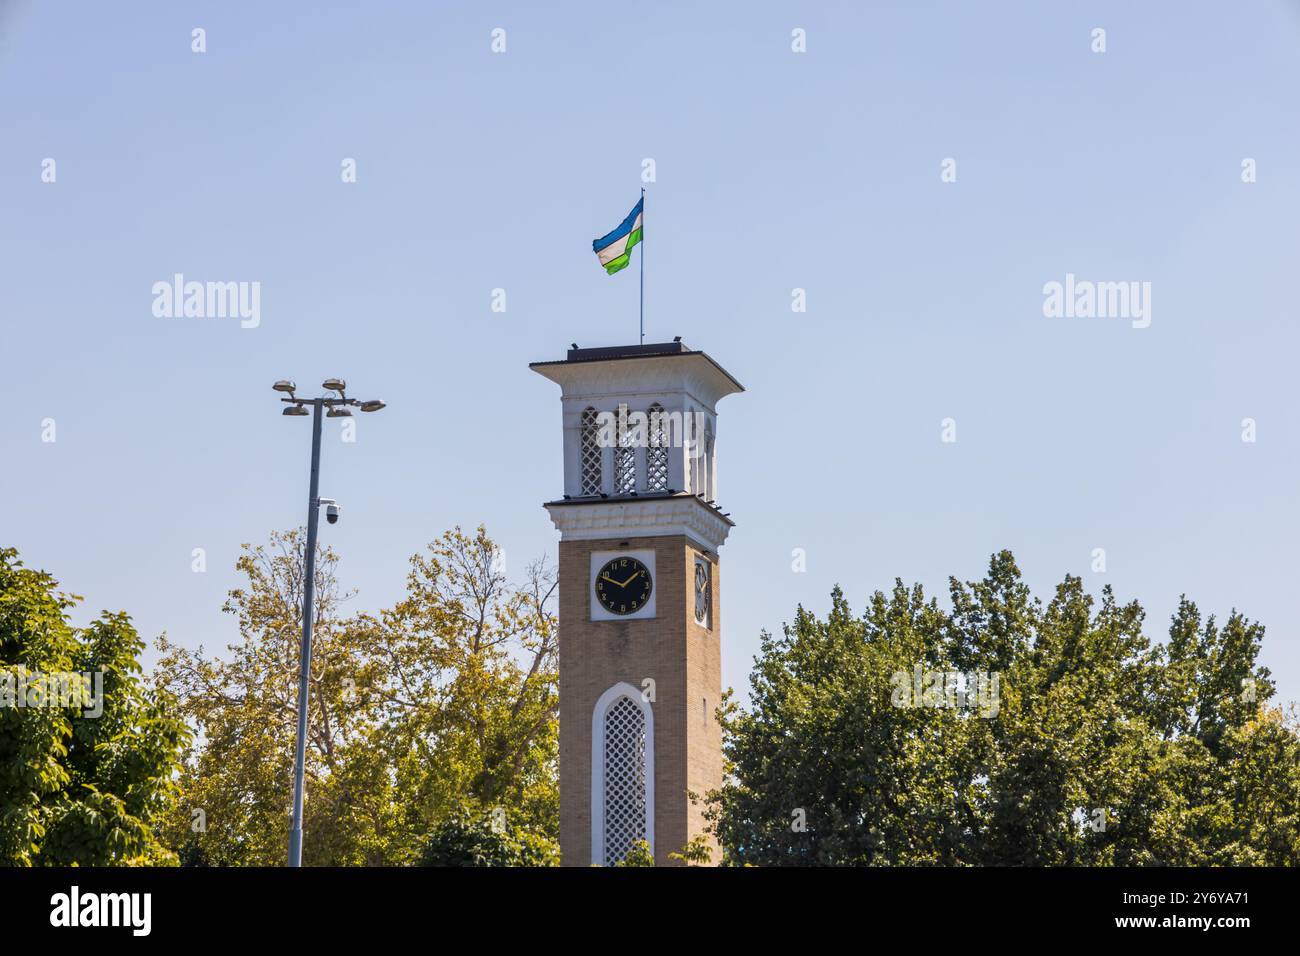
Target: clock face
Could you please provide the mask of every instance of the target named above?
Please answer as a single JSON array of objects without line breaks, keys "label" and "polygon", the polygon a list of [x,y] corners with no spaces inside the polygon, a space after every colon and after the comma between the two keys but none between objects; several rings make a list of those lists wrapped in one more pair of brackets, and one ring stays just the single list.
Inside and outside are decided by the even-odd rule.
[{"label": "clock face", "polygon": [[709,572],[707,564],[702,561],[696,561],[694,583],[695,589],[694,612],[697,623],[707,626],[709,619],[710,590],[709,583]]},{"label": "clock face", "polygon": [[596,601],[610,613],[618,615],[630,615],[644,607],[652,592],[653,585],[651,573],[644,563],[633,557],[623,556],[613,558],[600,567],[594,582]]}]

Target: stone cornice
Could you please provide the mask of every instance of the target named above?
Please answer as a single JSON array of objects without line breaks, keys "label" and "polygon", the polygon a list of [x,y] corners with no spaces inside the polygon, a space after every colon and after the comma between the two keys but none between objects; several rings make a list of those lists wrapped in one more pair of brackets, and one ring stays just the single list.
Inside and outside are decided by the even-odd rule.
[{"label": "stone cornice", "polygon": [[560,385],[565,399],[584,399],[590,396],[687,391],[712,410],[721,398],[743,390],[742,386],[703,352],[686,352],[676,355],[602,361],[532,363],[530,368]]},{"label": "stone cornice", "polygon": [[733,522],[695,496],[682,494],[661,498],[591,499],[549,502],[545,506],[563,540],[587,540],[617,537],[643,537],[684,535],[709,550],[716,551],[725,541]]}]

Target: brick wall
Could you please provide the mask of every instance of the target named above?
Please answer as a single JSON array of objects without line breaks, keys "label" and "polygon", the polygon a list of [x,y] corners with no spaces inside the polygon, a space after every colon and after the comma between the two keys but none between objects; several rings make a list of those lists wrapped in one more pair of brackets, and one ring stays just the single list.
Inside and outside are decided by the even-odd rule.
[{"label": "brick wall", "polygon": [[[691,806],[686,792],[704,793],[722,784],[721,734],[714,715],[720,696],[720,576],[714,560],[712,629],[705,629],[694,622],[692,590],[696,549],[683,535],[561,542],[559,567],[560,743],[561,827],[562,864],[583,867],[591,864],[591,751],[592,711],[600,695],[620,681],[642,689],[647,678],[654,679],[655,767],[655,852],[657,865],[671,865],[667,857],[704,829],[703,806]],[[594,551],[628,551],[655,550],[656,618],[646,620],[590,621],[590,554]]]}]

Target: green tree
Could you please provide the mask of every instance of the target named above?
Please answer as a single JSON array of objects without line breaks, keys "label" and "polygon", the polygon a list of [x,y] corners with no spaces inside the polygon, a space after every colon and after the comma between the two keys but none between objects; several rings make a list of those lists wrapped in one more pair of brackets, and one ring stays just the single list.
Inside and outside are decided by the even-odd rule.
[{"label": "green tree", "polygon": [[[558,830],[557,725],[553,576],[544,564],[529,567],[522,587],[511,587],[501,569],[500,551],[481,528],[472,536],[455,528],[412,559],[406,597],[378,615],[342,615],[337,556],[323,546],[318,551],[304,820],[304,862],[310,865],[395,865],[419,862],[440,826],[506,812],[514,827],[553,845]],[[160,642],[159,684],[177,695],[198,734],[182,780],[184,803],[173,816],[168,835],[189,863],[278,865],[287,847],[301,624],[302,533],[273,534],[269,546],[247,547],[238,564],[248,584],[231,592],[225,609],[239,620],[240,639],[225,660]]]},{"label": "green tree", "polygon": [[648,842],[643,839],[633,841],[623,859],[613,864],[614,868],[625,867],[633,868],[654,867],[656,864]]},{"label": "green tree", "polygon": [[503,570],[500,550],[480,526],[472,536],[455,527],[411,559],[406,598],[382,616],[372,651],[387,676],[383,741],[400,792],[409,845],[418,846],[432,827],[452,817],[479,817],[505,809],[522,826],[553,841],[558,839],[558,690],[556,617],[551,609],[556,587],[555,576],[544,561],[527,566],[523,586],[511,587]]},{"label": "green tree", "polygon": [[[949,581],[950,610],[898,581],[890,594],[875,593],[862,617],[855,617],[838,588],[824,621],[799,608],[779,638],[765,634],[751,679],[751,707],[744,711],[728,700],[722,708],[728,775],[724,788],[709,796],[709,816],[728,862],[767,864],[960,864],[1015,865],[1300,864],[1300,734],[1295,721],[1267,703],[1275,691],[1267,670],[1256,664],[1264,628],[1234,612],[1221,627],[1184,599],[1171,621],[1169,642],[1153,644],[1144,636],[1142,607],[1117,603],[1108,587],[1097,602],[1075,577],[1066,577],[1048,602],[1032,598],[1010,553],[1001,552],[980,582]],[[972,706],[933,706],[916,699],[916,683],[953,673],[982,676],[998,693]],[[940,685],[933,705],[957,700]]]},{"label": "green tree", "polygon": [[524,866],[549,866],[558,864],[557,846],[554,841],[525,829],[500,824],[489,818],[464,818],[457,816],[443,821],[435,826],[423,850],[419,862],[423,866],[496,866],[501,867]]},{"label": "green tree", "polygon": [[[175,859],[159,839],[157,827],[174,797],[174,777],[187,734],[171,697],[154,695],[141,679],[138,656],[145,646],[125,614],[105,612],[87,628],[73,628],[67,615],[80,599],[57,591],[57,583],[49,574],[24,568],[14,549],[0,549],[0,862],[9,865],[117,865],[174,863]],[[60,680],[74,691],[55,706],[36,706],[32,688],[44,686],[51,694]],[[70,683],[72,675],[92,675],[84,682]]]},{"label": "green tree", "polygon": [[[196,734],[181,781],[183,797],[169,825],[169,839],[187,861],[219,865],[280,865],[287,851],[300,660],[303,532],[273,533],[267,545],[246,548],[236,564],[248,583],[231,591],[223,610],[236,618],[241,636],[225,660],[173,645],[165,636],[159,640],[158,685],[176,696]],[[387,864],[388,836],[396,813],[392,787],[373,742],[382,717],[376,691],[381,681],[376,663],[366,653],[371,641],[364,618],[344,618],[339,608],[351,596],[338,587],[336,554],[320,545],[316,563],[316,590],[306,763],[307,798],[304,805],[304,862],[309,865]]]}]

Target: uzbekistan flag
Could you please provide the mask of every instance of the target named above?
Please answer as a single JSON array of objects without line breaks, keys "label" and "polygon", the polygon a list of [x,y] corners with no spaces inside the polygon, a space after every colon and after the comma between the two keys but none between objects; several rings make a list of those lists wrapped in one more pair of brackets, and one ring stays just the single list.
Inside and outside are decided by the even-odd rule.
[{"label": "uzbekistan flag", "polygon": [[642,221],[644,197],[642,198],[619,226],[601,238],[593,241],[593,249],[596,253],[601,264],[610,276],[628,266],[631,249],[643,240],[643,226]]}]

